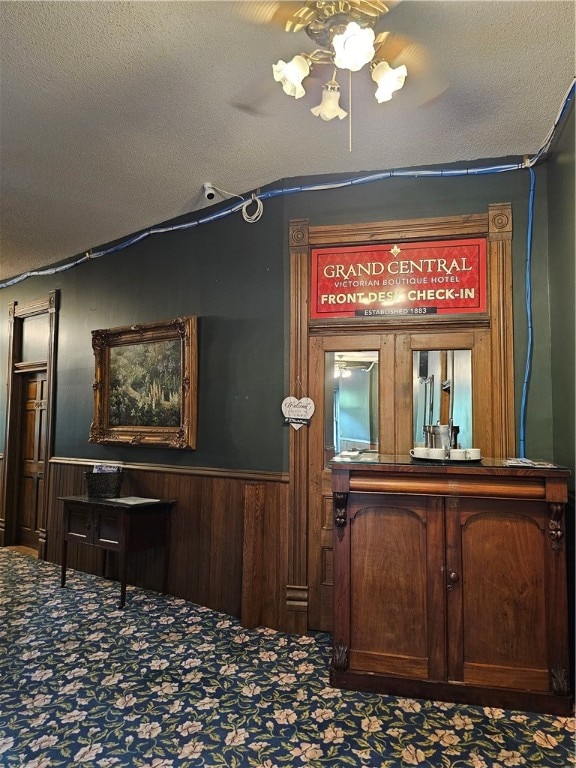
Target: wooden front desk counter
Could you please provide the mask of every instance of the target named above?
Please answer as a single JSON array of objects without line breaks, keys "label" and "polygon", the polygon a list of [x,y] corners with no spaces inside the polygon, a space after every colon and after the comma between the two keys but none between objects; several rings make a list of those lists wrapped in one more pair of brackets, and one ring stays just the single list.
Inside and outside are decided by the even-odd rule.
[{"label": "wooden front desk counter", "polygon": [[507,467],[502,460],[484,459],[479,463],[438,464],[398,457],[367,455],[362,459],[331,461],[334,509],[334,577],[332,685],[339,687],[513,709],[569,714],[571,710],[564,512],[567,495],[568,470]]},{"label": "wooden front desk counter", "polygon": [[119,553],[120,584],[121,583],[119,608],[125,605],[128,557],[130,553],[160,546],[164,547],[164,569],[162,591],[166,592],[169,557],[169,515],[174,502],[166,500],[142,500],[136,503],[130,503],[121,499],[100,499],[83,496],[59,497],[64,502],[61,563],[61,586],[65,587],[67,560],[67,542],[83,543],[104,551],[115,551]]}]

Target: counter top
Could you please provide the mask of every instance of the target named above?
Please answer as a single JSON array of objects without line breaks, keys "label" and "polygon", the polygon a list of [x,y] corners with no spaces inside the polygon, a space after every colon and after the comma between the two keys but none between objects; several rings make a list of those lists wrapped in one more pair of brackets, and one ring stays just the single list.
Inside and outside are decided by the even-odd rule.
[{"label": "counter top", "polygon": [[344,455],[337,455],[329,463],[330,469],[339,469],[344,468],[356,471],[366,471],[375,470],[388,473],[408,473],[412,474],[432,472],[436,474],[464,474],[475,473],[517,476],[539,476],[546,475],[552,477],[557,476],[566,477],[570,475],[570,470],[547,462],[539,462],[535,461],[531,464],[512,464],[510,459],[482,458],[478,460],[442,460],[420,459],[413,458],[409,455],[390,455],[367,451],[361,452],[356,456]]},{"label": "counter top", "polygon": [[135,507],[162,507],[175,504],[174,500],[159,499],[140,497],[118,497],[114,498],[106,497],[93,497],[86,495],[76,495],[74,496],[57,497],[60,501],[69,502],[74,502],[84,504],[89,504],[129,510]]}]

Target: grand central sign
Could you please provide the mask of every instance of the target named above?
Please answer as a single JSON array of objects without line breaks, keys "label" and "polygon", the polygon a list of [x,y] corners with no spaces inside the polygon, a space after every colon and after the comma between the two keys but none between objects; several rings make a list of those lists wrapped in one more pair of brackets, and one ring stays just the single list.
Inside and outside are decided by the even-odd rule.
[{"label": "grand central sign", "polygon": [[310,319],[386,317],[482,313],[486,312],[486,240],[480,238],[472,239],[361,246],[312,249]]}]

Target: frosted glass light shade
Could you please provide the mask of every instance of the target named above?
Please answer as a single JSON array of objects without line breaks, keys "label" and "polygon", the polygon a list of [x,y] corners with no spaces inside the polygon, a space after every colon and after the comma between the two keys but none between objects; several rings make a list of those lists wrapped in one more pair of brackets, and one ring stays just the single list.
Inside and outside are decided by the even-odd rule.
[{"label": "frosted glass light shade", "polygon": [[336,67],[353,71],[358,71],[366,64],[371,61],[375,54],[374,43],[375,36],[372,28],[362,28],[355,22],[350,22],[343,33],[335,35],[332,40],[332,44],[334,49],[334,63]]},{"label": "frosted glass light shade", "polygon": [[375,94],[376,99],[380,103],[390,100],[394,92],[402,88],[407,74],[407,69],[404,64],[394,69],[385,61],[381,61],[373,69],[371,75],[372,79],[376,82],[378,87]]},{"label": "frosted glass light shade", "polygon": [[311,109],[312,114],[321,118],[322,120],[327,121],[337,118],[342,119],[347,116],[347,112],[339,106],[339,102],[340,94],[338,85],[331,82],[323,87],[321,103],[317,106]]},{"label": "frosted glass light shade", "polygon": [[291,61],[287,63],[282,60],[273,65],[273,72],[275,81],[282,83],[283,91],[288,95],[292,96],[297,99],[305,95],[305,90],[302,84],[302,80],[309,74],[310,70],[309,64],[302,55],[296,55]]}]

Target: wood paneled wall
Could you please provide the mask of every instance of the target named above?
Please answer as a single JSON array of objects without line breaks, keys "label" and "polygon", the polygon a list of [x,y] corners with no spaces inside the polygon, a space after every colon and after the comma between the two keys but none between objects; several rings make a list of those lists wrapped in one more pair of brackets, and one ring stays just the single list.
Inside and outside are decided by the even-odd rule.
[{"label": "wood paneled wall", "polygon": [[4,481],[4,454],[0,452],[0,542],[4,536],[4,531],[5,511],[3,507],[4,491],[3,487]]},{"label": "wood paneled wall", "polygon": [[[245,626],[262,625],[280,629],[286,626],[285,598],[287,575],[286,541],[288,520],[288,478],[281,474],[247,473],[217,470],[135,465],[126,467],[122,494],[176,500],[171,517],[170,562],[168,588],[170,594],[240,618]],[[53,459],[50,464],[50,480],[47,531],[47,559],[58,564],[61,560],[62,526],[62,503],[58,497],[85,494],[84,472],[93,469],[91,464],[75,460]],[[86,546],[70,544],[68,550],[68,567],[115,578],[117,565],[112,552],[105,561],[101,553]],[[132,556],[128,583],[157,590],[161,582],[162,550],[153,550]]]}]

